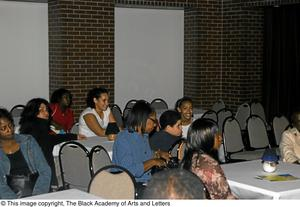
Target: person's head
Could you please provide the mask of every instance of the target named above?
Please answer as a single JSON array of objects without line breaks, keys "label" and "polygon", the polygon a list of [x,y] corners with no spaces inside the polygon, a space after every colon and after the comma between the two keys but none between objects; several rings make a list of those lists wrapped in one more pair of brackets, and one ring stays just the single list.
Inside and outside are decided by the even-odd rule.
[{"label": "person's head", "polygon": [[300,131],[300,108],[298,108],[294,110],[291,116],[291,122],[293,126],[293,127],[297,128],[298,131]]},{"label": "person's head", "polygon": [[177,101],[175,105],[175,110],[177,110],[181,115],[182,122],[183,121],[190,121],[192,120],[193,110],[193,102],[191,98],[187,97],[184,97],[178,100]]},{"label": "person's head", "polygon": [[190,125],[188,132],[187,139],[187,150],[202,152],[204,153],[211,154],[218,150],[222,142],[222,138],[217,125],[213,120],[201,118],[196,120]]},{"label": "person's head", "polygon": [[174,110],[168,110],[164,112],[163,113],[160,117],[159,122],[160,120],[160,127],[167,132],[172,135],[177,136],[181,136],[182,132],[181,117],[180,113]]},{"label": "person's head", "polygon": [[150,133],[156,126],[157,121],[156,118],[156,114],[154,110],[150,105],[149,103],[143,100],[138,100],[134,105],[130,111],[127,117],[127,124],[126,126],[130,129],[137,131],[141,133]]},{"label": "person's head", "polygon": [[48,120],[49,120],[50,109],[49,108],[49,103],[47,100],[40,98],[35,98],[28,101],[21,115],[21,117],[20,124],[27,121],[31,120],[35,120],[37,118]]},{"label": "person's head", "polygon": [[72,95],[70,91],[64,88],[60,88],[56,90],[52,93],[50,100],[50,103],[58,103],[62,105],[63,106],[70,107],[72,103]]},{"label": "person's head", "polygon": [[98,88],[94,88],[92,89],[88,92],[86,101],[87,107],[94,108],[98,110],[105,111],[107,108],[109,104],[109,99],[108,92],[105,88],[99,87]]},{"label": "person's head", "polygon": [[154,174],[152,178],[148,184],[142,196],[143,199],[205,199],[204,186],[201,180],[197,176],[190,172],[186,170],[178,168],[179,169],[170,169],[159,172]]},{"label": "person's head", "polygon": [[11,115],[8,111],[9,110],[3,109],[5,108],[0,108],[0,139],[3,140],[7,140],[13,138],[14,132],[14,124],[13,119]]}]

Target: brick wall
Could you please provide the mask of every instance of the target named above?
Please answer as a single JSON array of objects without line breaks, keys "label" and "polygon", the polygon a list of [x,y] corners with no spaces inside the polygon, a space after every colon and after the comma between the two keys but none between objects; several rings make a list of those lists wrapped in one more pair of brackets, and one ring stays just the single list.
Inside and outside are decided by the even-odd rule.
[{"label": "brick wall", "polygon": [[222,64],[222,96],[226,104],[234,111],[236,111],[237,106],[244,102],[249,102],[253,99],[261,100],[262,92],[263,45],[263,8],[251,8],[245,7],[240,3],[235,3],[238,1],[226,1],[223,6],[223,36],[222,49],[223,53]]},{"label": "brick wall", "polygon": [[243,102],[255,99],[261,100],[262,94],[263,40],[263,6],[278,5],[285,3],[296,3],[300,0],[273,0],[251,0],[245,1],[237,0],[118,0],[49,0],[49,28],[50,92],[59,87],[65,87],[71,90],[74,95],[74,107],[76,118],[85,107],[85,99],[87,91],[92,87],[100,85],[108,88],[110,92],[111,102],[113,102],[114,90],[114,6],[118,5],[167,8],[174,7],[185,7],[184,72],[184,94],[193,98],[197,107],[209,108],[219,98],[223,99],[230,109],[235,111],[237,106]]},{"label": "brick wall", "polygon": [[114,2],[105,0],[87,0],[83,1],[71,0],[59,0],[57,1],[49,1],[49,27],[50,81],[50,92],[59,87],[65,87],[73,92],[73,97],[74,107],[76,118],[85,107],[85,99],[88,90],[96,86],[104,86],[109,90],[112,98],[114,97],[114,14]]}]

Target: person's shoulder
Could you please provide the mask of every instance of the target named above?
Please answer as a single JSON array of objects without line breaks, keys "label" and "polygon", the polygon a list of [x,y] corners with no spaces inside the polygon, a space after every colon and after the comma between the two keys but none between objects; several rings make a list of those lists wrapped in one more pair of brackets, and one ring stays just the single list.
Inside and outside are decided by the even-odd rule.
[{"label": "person's shoulder", "polygon": [[68,107],[67,109],[67,113],[69,113],[73,114],[73,112],[72,108]]},{"label": "person's shoulder", "polygon": [[50,103],[49,106],[52,110],[59,104],[57,103]]},{"label": "person's shoulder", "polygon": [[293,136],[297,136],[297,134],[299,134],[298,130],[294,127],[292,128],[290,128],[284,131],[282,135],[282,139],[289,138],[287,137]]},{"label": "person's shoulder", "polygon": [[125,129],[125,130],[120,131],[117,135],[116,140],[115,138],[114,144],[119,145],[124,145],[125,143],[129,143],[129,141],[128,141],[130,136],[134,136],[134,133],[130,133],[129,131]]},{"label": "person's shoulder", "polygon": [[125,129],[121,131],[117,134],[117,137],[116,142],[119,138],[119,140],[126,139],[130,136],[134,135],[132,134],[134,133],[130,133],[127,129]]},{"label": "person's shoulder", "polygon": [[200,154],[199,159],[199,161],[200,163],[204,163],[207,164],[202,166],[215,166],[219,165],[218,161],[217,161],[209,155],[207,154]]},{"label": "person's shoulder", "polygon": [[90,113],[93,113],[93,108],[88,107],[86,108],[82,111],[81,116],[83,116]]},{"label": "person's shoulder", "polygon": [[14,137],[17,142],[23,142],[30,141],[34,139],[32,135],[28,134],[14,134]]},{"label": "person's shoulder", "polygon": [[150,141],[152,139],[157,139],[163,136],[164,135],[164,131],[162,130],[156,132],[150,137]]}]

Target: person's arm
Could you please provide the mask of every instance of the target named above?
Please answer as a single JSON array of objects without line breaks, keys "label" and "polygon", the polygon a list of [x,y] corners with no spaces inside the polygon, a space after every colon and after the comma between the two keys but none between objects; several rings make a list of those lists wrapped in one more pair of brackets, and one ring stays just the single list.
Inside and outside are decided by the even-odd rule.
[{"label": "person's arm", "polygon": [[90,130],[94,132],[97,136],[105,137],[106,136],[105,133],[105,129],[102,128],[97,120],[97,117],[96,119],[95,115],[89,113],[89,114],[84,115],[83,118],[86,124]]},{"label": "person's arm", "polygon": [[155,158],[158,158],[163,159],[167,162],[170,160],[171,156],[171,154],[167,152],[163,151],[162,151],[159,149],[154,152]]},{"label": "person's arm", "polygon": [[280,149],[282,157],[284,162],[293,163],[298,163],[298,159],[299,160],[295,153],[294,149],[295,145],[295,141],[294,140],[295,138],[292,133],[284,132],[282,136],[281,142],[280,145]]},{"label": "person's arm", "polygon": [[151,168],[155,166],[164,166],[165,164],[164,160],[160,159],[151,159],[144,162],[138,162],[136,157],[134,157],[133,149],[130,143],[125,139],[117,139],[114,144],[113,151],[113,162],[118,165],[120,165],[124,167],[130,171],[133,175],[135,177],[139,177],[143,176],[143,174]]},{"label": "person's arm", "polygon": [[31,137],[31,143],[30,145],[32,153],[33,159],[31,159],[31,162],[34,162],[35,167],[39,175],[36,182],[33,190],[32,195],[36,195],[46,193],[48,193],[50,188],[51,174],[51,170],[39,146],[33,137]]},{"label": "person's arm", "polygon": [[[17,197],[17,196],[7,184],[5,169],[3,169],[1,168],[5,166],[2,163],[0,169],[0,199],[16,199]],[[2,159],[0,162],[3,162]]]},{"label": "person's arm", "polygon": [[165,167],[166,165],[166,161],[160,158],[155,158],[148,160],[143,163],[144,168],[144,172],[148,171],[149,170],[154,167]]}]

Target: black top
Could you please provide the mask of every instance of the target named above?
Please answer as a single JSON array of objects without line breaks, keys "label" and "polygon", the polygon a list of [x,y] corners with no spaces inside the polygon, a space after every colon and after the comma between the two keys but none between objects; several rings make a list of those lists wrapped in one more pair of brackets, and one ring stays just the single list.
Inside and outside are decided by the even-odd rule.
[{"label": "black top", "polygon": [[153,136],[151,136],[149,140],[150,146],[153,151],[155,151],[159,149],[163,151],[168,152],[172,146],[177,140],[181,139],[180,135],[179,137],[177,137],[172,135],[163,130],[160,130],[160,131],[153,134]]},{"label": "black top", "polygon": [[54,180],[56,174],[55,173],[55,167],[53,155],[52,153],[54,146],[60,143],[72,140],[76,140],[78,135],[69,133],[67,134],[49,134],[49,124],[48,120],[37,118],[31,123],[28,123],[28,127],[24,126],[20,128],[22,129],[21,132],[23,134],[29,134],[33,136],[36,140],[41,148],[50,168],[51,166],[52,176],[52,184],[56,184]]},{"label": "black top", "polygon": [[10,169],[10,175],[26,175],[30,174],[30,170],[29,169],[26,161],[20,149],[19,150],[12,154],[7,154],[7,156],[9,159],[11,168]]}]

